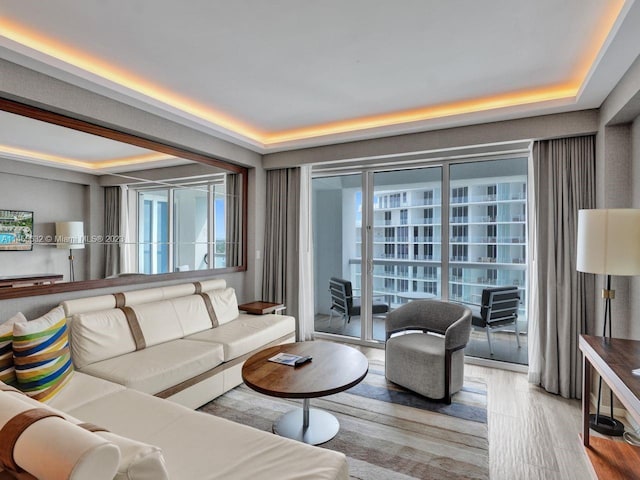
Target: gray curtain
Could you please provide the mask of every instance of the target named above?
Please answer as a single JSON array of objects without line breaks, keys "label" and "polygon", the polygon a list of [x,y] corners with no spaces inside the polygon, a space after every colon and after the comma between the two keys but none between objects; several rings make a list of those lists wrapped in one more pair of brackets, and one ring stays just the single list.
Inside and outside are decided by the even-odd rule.
[{"label": "gray curtain", "polygon": [[[104,233],[106,238],[112,240],[120,236],[121,196],[121,190],[119,186],[105,187],[104,192],[105,217]],[[120,247],[118,243],[111,241],[105,244],[105,277],[117,276],[120,272]]]},{"label": "gray curtain", "polygon": [[587,325],[593,325],[593,310],[590,306],[594,300],[595,286],[595,276],[577,272],[576,267],[577,224],[578,209],[595,208],[595,136],[580,137],[540,141],[534,143],[532,155],[533,219],[530,240],[532,257],[530,317],[529,340],[529,379],[549,391],[567,398],[580,398],[582,370],[581,357],[578,347],[579,333],[587,333]]},{"label": "gray curtain", "polygon": [[[241,244],[242,228],[242,214],[240,206],[240,199],[242,186],[241,183],[242,177],[238,174],[227,174],[226,179],[226,233],[226,267],[239,266],[242,262]],[[213,267],[212,263],[209,267]]]},{"label": "gray curtain", "polygon": [[262,299],[266,301],[281,302],[285,304],[287,308],[286,313],[293,316],[298,320],[298,247],[300,184],[300,168],[295,168],[284,169],[267,171],[266,212],[263,281]]}]

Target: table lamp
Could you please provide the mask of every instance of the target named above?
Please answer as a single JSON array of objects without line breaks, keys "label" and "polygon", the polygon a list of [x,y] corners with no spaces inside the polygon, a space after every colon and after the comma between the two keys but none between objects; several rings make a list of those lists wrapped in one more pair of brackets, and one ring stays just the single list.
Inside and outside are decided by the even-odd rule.
[{"label": "table lamp", "polygon": [[71,282],[75,281],[74,274],[74,267],[72,250],[85,248],[84,240],[83,223],[82,221],[66,221],[64,222],[56,222],[56,240],[57,248],[64,249],[69,249],[70,276],[69,277]]},{"label": "table lamp", "polygon": [[[611,275],[640,275],[640,209],[593,209],[591,210],[578,210],[577,270],[581,272],[606,275],[606,287],[601,291],[604,302],[604,314],[603,337],[611,338],[611,300],[615,298],[615,290],[611,290]],[[590,415],[590,428],[605,435],[620,436],[624,434],[624,425],[613,417],[613,392],[610,392],[610,417],[600,414],[600,408],[602,389],[602,377],[599,382],[596,414]]]}]

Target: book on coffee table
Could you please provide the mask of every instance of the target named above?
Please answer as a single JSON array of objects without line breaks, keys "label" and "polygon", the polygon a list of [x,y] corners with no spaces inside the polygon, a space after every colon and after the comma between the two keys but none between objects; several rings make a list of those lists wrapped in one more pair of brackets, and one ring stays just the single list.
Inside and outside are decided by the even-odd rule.
[{"label": "book on coffee table", "polygon": [[268,359],[269,361],[286,365],[293,366],[300,365],[307,362],[311,360],[311,357],[307,356],[303,356],[285,353],[278,353],[278,354]]}]

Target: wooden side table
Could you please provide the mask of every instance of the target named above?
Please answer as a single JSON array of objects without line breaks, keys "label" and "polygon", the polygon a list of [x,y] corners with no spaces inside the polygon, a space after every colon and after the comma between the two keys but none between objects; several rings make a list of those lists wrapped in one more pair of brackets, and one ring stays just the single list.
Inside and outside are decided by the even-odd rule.
[{"label": "wooden side table", "polygon": [[263,315],[271,313],[278,313],[284,311],[286,308],[284,304],[271,302],[259,301],[255,301],[247,303],[238,306],[238,310],[244,311],[250,314],[259,315]]}]

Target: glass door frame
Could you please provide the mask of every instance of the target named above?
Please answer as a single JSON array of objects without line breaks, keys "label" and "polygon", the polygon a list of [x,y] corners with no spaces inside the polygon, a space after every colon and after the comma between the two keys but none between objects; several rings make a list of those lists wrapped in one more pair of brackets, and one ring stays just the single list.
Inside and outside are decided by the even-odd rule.
[{"label": "glass door frame", "polygon": [[[441,167],[441,273],[440,282],[441,300],[449,301],[449,277],[450,259],[449,255],[450,219],[450,169],[452,165],[500,160],[506,160],[525,157],[531,162],[530,150],[519,149],[510,152],[488,155],[451,158],[391,165],[375,165],[366,167],[349,169],[323,169],[312,174],[312,178],[325,177],[353,174],[360,174],[362,179],[362,218],[361,241],[361,334],[360,338],[346,336],[330,333],[314,332],[318,338],[327,338],[338,339],[346,343],[359,344],[373,347],[384,348],[384,341],[373,340],[373,318],[372,313],[373,291],[373,261],[374,177],[374,173]],[[529,246],[527,241],[527,262],[530,257]],[[527,191],[531,183],[528,176],[527,185]]]}]

